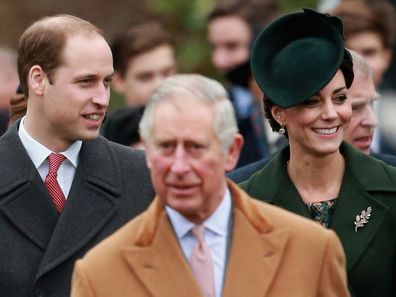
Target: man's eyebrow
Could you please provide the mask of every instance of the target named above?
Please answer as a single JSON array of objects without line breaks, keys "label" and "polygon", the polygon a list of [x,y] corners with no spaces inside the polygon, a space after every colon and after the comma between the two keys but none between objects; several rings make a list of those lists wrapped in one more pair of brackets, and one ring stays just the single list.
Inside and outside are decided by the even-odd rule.
[{"label": "man's eyebrow", "polygon": [[350,104],[354,107],[362,106],[367,104],[370,102],[364,101],[360,101],[358,102],[354,102]]},{"label": "man's eyebrow", "polygon": [[[82,74],[75,77],[75,80],[86,79],[99,79],[100,77],[100,75],[94,74],[90,74],[86,73],[88,74]],[[105,79],[108,79],[113,77],[114,76],[114,72],[113,72],[110,74],[105,76]]]},{"label": "man's eyebrow", "polygon": [[96,78],[99,76],[92,74],[80,74],[82,75],[78,75],[74,78],[75,80],[86,79],[90,78],[91,79]]}]

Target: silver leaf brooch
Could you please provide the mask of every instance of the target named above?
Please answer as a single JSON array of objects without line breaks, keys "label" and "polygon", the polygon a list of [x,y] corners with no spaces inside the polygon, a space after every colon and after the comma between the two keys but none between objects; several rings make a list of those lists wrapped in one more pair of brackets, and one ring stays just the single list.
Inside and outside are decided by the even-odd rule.
[{"label": "silver leaf brooch", "polygon": [[369,206],[367,209],[362,211],[361,214],[357,215],[354,223],[355,225],[355,232],[359,231],[358,230],[358,228],[364,227],[364,225],[368,223],[371,215],[372,208]]}]

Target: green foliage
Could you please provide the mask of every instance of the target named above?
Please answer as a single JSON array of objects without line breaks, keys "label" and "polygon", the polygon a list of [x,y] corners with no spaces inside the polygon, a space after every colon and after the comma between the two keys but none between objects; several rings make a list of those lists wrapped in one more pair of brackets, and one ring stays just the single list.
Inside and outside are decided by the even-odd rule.
[{"label": "green foliage", "polygon": [[[210,48],[206,38],[206,17],[217,2],[214,0],[147,0],[147,7],[153,14],[158,16],[165,21],[166,26],[175,38],[177,58],[180,72],[196,72],[219,79],[219,74],[214,70],[210,60]],[[307,7],[316,8],[316,0],[283,0],[279,1],[280,7],[283,12],[291,11]]]},{"label": "green foliage", "polygon": [[302,8],[314,8],[314,10],[317,6],[318,1],[316,0],[282,0],[280,1],[279,2],[280,6],[280,10],[283,12],[286,12],[299,10]]},{"label": "green foliage", "polygon": [[176,50],[178,63],[180,72],[196,72],[208,75],[213,69],[210,62],[209,49],[206,39],[206,16],[212,8],[214,4],[213,0],[192,0],[188,1],[184,0],[148,0],[148,8],[156,15],[158,15],[165,20],[167,26],[173,35],[176,42]]}]

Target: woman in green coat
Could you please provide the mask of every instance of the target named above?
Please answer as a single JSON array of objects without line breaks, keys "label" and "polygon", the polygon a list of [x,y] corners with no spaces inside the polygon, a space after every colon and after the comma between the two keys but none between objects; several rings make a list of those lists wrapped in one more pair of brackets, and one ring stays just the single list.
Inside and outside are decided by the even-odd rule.
[{"label": "woman in green coat", "polygon": [[289,146],[285,148],[263,168],[241,185],[253,197],[279,206],[298,214],[317,221],[325,227],[333,229],[338,235],[343,245],[347,260],[347,268],[349,287],[352,296],[361,297],[371,296],[394,297],[396,292],[396,168],[389,166],[358,151],[342,141],[347,126],[352,115],[351,106],[347,99],[347,91],[353,80],[352,64],[349,52],[344,48],[343,27],[340,19],[309,10],[284,16],[275,21],[260,34],[253,46],[251,61],[253,75],[265,95],[264,101],[265,111],[273,130],[285,135],[289,141]]}]

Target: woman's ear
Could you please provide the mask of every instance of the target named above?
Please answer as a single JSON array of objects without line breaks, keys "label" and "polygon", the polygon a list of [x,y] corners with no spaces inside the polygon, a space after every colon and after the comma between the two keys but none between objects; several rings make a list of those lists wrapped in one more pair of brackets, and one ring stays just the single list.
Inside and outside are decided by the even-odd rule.
[{"label": "woman's ear", "polygon": [[279,125],[284,126],[285,124],[285,120],[284,109],[281,108],[281,107],[274,105],[271,109],[271,113],[273,117],[278,123]]}]

